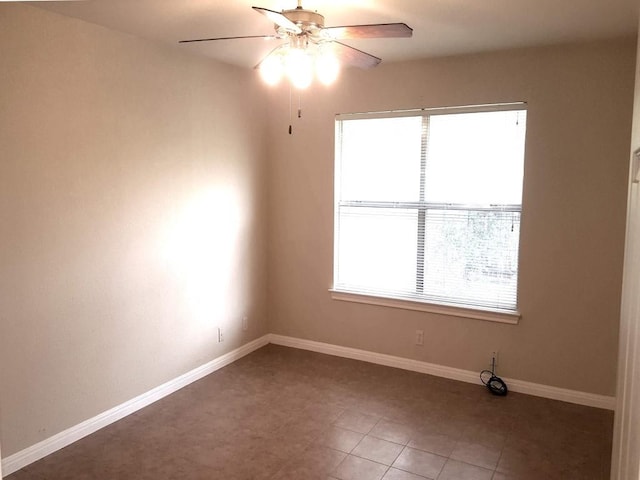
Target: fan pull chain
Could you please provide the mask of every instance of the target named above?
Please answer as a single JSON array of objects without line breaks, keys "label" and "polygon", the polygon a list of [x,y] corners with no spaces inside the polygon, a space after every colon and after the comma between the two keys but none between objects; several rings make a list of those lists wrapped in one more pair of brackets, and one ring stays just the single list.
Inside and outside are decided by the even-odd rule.
[{"label": "fan pull chain", "polygon": [[[291,136],[293,129],[292,124],[293,108],[292,101],[293,103],[292,94],[293,96],[292,90],[292,86],[289,82],[289,126],[288,131]],[[302,93],[298,90],[298,101],[297,116],[299,119],[302,118]]]},{"label": "fan pull chain", "polygon": [[292,97],[291,84],[289,84],[289,118],[290,122],[288,131],[291,136],[292,133]]}]

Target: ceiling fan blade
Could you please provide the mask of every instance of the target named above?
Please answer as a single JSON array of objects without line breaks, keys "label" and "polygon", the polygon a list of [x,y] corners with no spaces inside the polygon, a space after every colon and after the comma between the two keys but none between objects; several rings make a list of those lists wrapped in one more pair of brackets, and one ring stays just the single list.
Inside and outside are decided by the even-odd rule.
[{"label": "ceiling fan blade", "polygon": [[266,16],[270,20],[277,25],[284,28],[286,30],[296,34],[302,33],[301,28],[281,13],[276,11],[254,6],[253,9],[258,12]]},{"label": "ceiling fan blade", "polygon": [[329,27],[322,30],[323,35],[327,35],[330,39],[350,39],[373,38],[406,38],[412,36],[413,29],[404,23],[390,23],[388,24],[354,25],[348,26]]},{"label": "ceiling fan blade", "polygon": [[274,35],[259,35],[255,36],[236,36],[228,37],[206,38],[198,39],[182,40],[177,43],[183,43],[204,42],[222,40],[248,39],[254,38],[273,39],[277,39],[278,37]]},{"label": "ceiling fan blade", "polygon": [[381,59],[372,55],[337,41],[327,43],[341,63],[364,69],[372,68],[378,65],[381,61]]}]

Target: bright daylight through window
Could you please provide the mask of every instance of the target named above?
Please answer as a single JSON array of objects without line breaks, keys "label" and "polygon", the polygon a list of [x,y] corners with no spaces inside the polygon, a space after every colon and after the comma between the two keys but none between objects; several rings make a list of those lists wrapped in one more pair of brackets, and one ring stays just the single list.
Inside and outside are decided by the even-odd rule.
[{"label": "bright daylight through window", "polygon": [[517,312],[518,263],[526,122],[526,111],[523,103],[496,106],[459,109],[441,109],[375,114],[337,115],[336,140],[334,291],[500,312]]}]

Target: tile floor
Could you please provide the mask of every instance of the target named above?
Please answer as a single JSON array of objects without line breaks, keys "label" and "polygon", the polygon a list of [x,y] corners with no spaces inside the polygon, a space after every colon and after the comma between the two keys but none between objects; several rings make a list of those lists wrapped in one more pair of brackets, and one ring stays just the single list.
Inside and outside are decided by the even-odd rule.
[{"label": "tile floor", "polygon": [[281,480],[285,479],[396,480],[555,480],[608,479],[613,417],[612,412],[512,393],[505,397],[494,397],[483,387],[371,364],[282,347],[269,345],[192,385],[8,477],[9,480],[168,479]]}]

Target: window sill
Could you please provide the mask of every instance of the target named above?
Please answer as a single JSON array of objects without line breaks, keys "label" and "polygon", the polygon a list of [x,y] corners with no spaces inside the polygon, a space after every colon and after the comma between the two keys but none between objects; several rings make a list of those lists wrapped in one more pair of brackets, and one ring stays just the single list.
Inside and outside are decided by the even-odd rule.
[{"label": "window sill", "polygon": [[330,289],[332,299],[337,300],[396,308],[433,313],[439,314],[515,325],[519,323],[521,316],[519,312],[511,312],[499,310],[481,309],[472,308],[441,304],[430,303],[393,297],[384,297],[339,290]]}]

